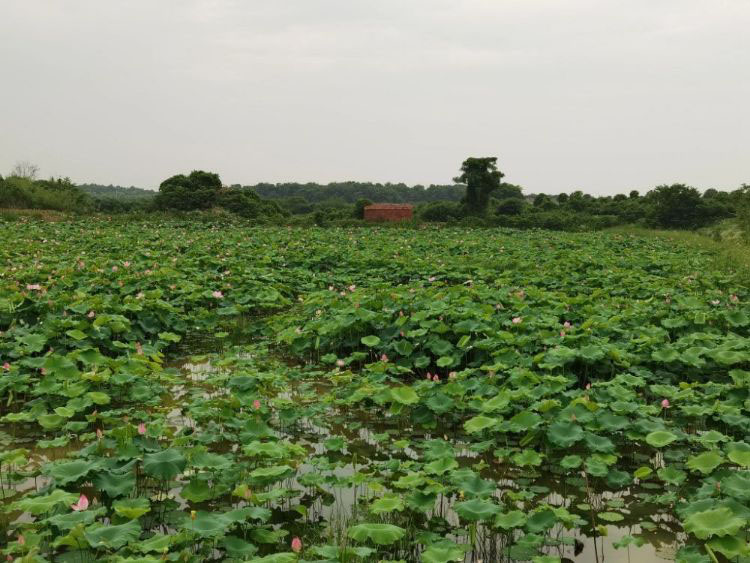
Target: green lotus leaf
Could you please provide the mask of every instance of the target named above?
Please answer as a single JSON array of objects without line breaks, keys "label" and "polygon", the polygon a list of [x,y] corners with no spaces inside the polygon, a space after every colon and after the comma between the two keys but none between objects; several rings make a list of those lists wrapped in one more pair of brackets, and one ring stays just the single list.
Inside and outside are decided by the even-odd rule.
[{"label": "green lotus leaf", "polygon": [[646,442],[653,447],[660,448],[672,443],[677,439],[677,436],[671,432],[663,430],[660,430],[649,433],[646,437]]},{"label": "green lotus leaf", "polygon": [[40,425],[46,430],[51,430],[59,427],[64,424],[66,419],[58,414],[46,414],[38,417],[37,420]]},{"label": "green lotus leaf", "polygon": [[580,456],[576,455],[566,455],[560,462],[560,466],[565,469],[575,469],[581,466],[583,460]]},{"label": "green lotus leaf", "polygon": [[226,551],[227,555],[234,558],[243,559],[254,555],[257,551],[257,547],[253,544],[239,537],[230,535],[225,537],[221,540],[220,544]]},{"label": "green lotus leaf", "polygon": [[111,399],[109,395],[105,393],[101,392],[88,392],[85,396],[98,405],[104,405],[109,404]]},{"label": "green lotus leaf", "polygon": [[547,437],[552,443],[563,448],[568,448],[582,439],[584,434],[582,429],[579,425],[566,421],[560,421],[552,424],[547,431]]},{"label": "green lotus leaf", "polygon": [[481,409],[483,412],[487,412],[504,411],[510,403],[510,394],[506,391],[501,391],[496,395],[483,403]]},{"label": "green lotus leaf", "polygon": [[743,442],[733,442],[728,445],[727,450],[727,456],[731,462],[746,468],[750,466],[750,445]]},{"label": "green lotus leaf", "polygon": [[14,510],[18,510],[23,512],[27,512],[33,515],[40,515],[51,511],[57,507],[63,505],[68,507],[78,501],[79,495],[74,493],[69,493],[60,489],[54,489],[50,494],[33,497],[27,497],[13,503],[11,506]]},{"label": "green lotus leaf", "polygon": [[466,501],[457,503],[452,507],[458,515],[465,520],[472,521],[489,520],[501,510],[499,506],[489,501],[476,498]]},{"label": "green lotus leaf", "polygon": [[139,523],[135,519],[124,524],[118,525],[103,525],[98,523],[86,528],[84,535],[92,548],[106,547],[113,549],[118,549],[126,545],[137,541],[142,531]]},{"label": "green lotus leaf", "polygon": [[597,514],[597,518],[598,518],[607,522],[618,522],[624,520],[624,516],[622,514],[613,512],[604,512]]},{"label": "green lotus leaf", "polygon": [[718,466],[725,462],[724,457],[717,451],[713,450],[702,453],[696,456],[692,456],[687,460],[686,464],[688,468],[694,471],[698,471],[705,475],[712,472]]},{"label": "green lotus leaf", "polygon": [[427,548],[421,555],[421,559],[423,563],[441,563],[460,562],[464,561],[466,552],[466,546],[455,544],[451,542],[441,542],[440,544],[432,545]]},{"label": "green lotus leaf", "polygon": [[522,467],[531,466],[537,466],[541,465],[542,461],[542,456],[534,450],[528,449],[524,449],[524,450],[515,454],[511,458],[514,464]]},{"label": "green lotus leaf", "polygon": [[512,432],[516,432],[527,431],[535,427],[541,423],[542,419],[538,414],[530,411],[521,411],[511,418],[508,422],[508,426]]},{"label": "green lotus leaf", "polygon": [[658,477],[663,481],[668,484],[678,486],[686,480],[687,474],[683,471],[670,466],[668,467],[659,469],[657,472]]},{"label": "green lotus leaf", "polygon": [[734,498],[744,502],[750,500],[750,472],[744,471],[733,471],[732,473],[721,480],[721,492]]},{"label": "green lotus leaf", "polygon": [[586,459],[585,466],[586,472],[591,475],[597,477],[605,477],[609,472],[609,467],[600,459],[592,457]]},{"label": "green lotus leaf", "polygon": [[459,465],[453,457],[444,457],[435,460],[429,463],[425,464],[424,469],[427,473],[434,474],[442,474],[457,467]]},{"label": "green lotus leaf", "polygon": [[379,337],[374,335],[369,335],[371,336],[366,336],[361,338],[361,342],[366,346],[372,348],[379,345],[381,341]]},{"label": "green lotus leaf", "polygon": [[88,475],[89,472],[97,467],[97,463],[90,461],[77,460],[46,466],[45,468],[54,479],[58,485],[63,485],[77,481]]},{"label": "green lotus leaf", "polygon": [[495,426],[499,422],[497,418],[487,417],[482,415],[478,415],[466,421],[463,426],[467,433],[474,433],[479,432],[486,429]]},{"label": "green lotus leaf", "polygon": [[180,451],[174,448],[169,448],[153,454],[148,454],[144,456],[143,468],[147,474],[158,479],[167,480],[173,479],[185,469],[187,461]]},{"label": "green lotus leaf", "polygon": [[684,520],[683,527],[687,533],[691,533],[700,539],[706,539],[716,536],[718,537],[730,535],[734,535],[748,523],[745,519],[737,516],[727,507],[721,507],[691,514]]},{"label": "green lotus leaf", "polygon": [[747,543],[743,538],[736,535],[725,535],[727,536],[712,538],[707,544],[714,552],[718,552],[722,554],[729,560],[741,557],[745,557],[750,553],[750,549]]},{"label": "green lotus leaf", "polygon": [[392,388],[390,391],[391,398],[397,403],[405,405],[410,405],[419,402],[419,397],[412,387],[406,386]]},{"label": "green lotus leaf", "polygon": [[649,476],[653,473],[653,469],[651,467],[643,466],[634,471],[633,476],[638,479],[644,479]]},{"label": "green lotus leaf", "polygon": [[284,552],[268,555],[263,557],[247,560],[247,563],[295,563],[298,559],[297,553],[289,552]]},{"label": "green lotus leaf", "polygon": [[530,532],[536,534],[548,529],[554,526],[558,519],[553,510],[549,509],[543,509],[532,514],[528,518],[526,524],[526,529]]},{"label": "green lotus leaf", "polygon": [[370,510],[375,514],[381,514],[396,511],[402,511],[404,508],[404,503],[402,497],[395,495],[388,495],[375,500],[370,506]]},{"label": "green lotus leaf", "polygon": [[524,512],[517,510],[516,510],[505,513],[500,513],[496,515],[494,522],[497,527],[507,530],[524,526],[527,520],[527,518]]},{"label": "green lotus leaf", "polygon": [[134,489],[136,482],[136,475],[131,471],[123,473],[109,472],[100,473],[93,480],[95,486],[100,490],[106,492],[108,496],[114,498],[127,495]]},{"label": "green lotus leaf", "polygon": [[390,545],[401,539],[407,531],[397,526],[391,524],[375,523],[363,523],[349,528],[347,534],[352,539],[359,542],[371,541],[379,545]]},{"label": "green lotus leaf", "polygon": [[150,511],[150,504],[148,499],[144,498],[136,498],[134,499],[126,499],[117,501],[113,503],[113,507],[116,513],[119,515],[129,519],[136,519]]},{"label": "green lotus leaf", "polygon": [[194,520],[187,514],[182,523],[183,530],[189,530],[201,537],[215,537],[223,535],[234,522],[224,514],[212,512],[198,511]]}]

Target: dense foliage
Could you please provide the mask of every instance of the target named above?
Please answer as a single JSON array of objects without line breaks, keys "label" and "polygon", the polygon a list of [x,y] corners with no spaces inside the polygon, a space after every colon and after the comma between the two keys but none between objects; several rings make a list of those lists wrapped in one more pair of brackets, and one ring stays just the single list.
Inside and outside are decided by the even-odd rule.
[{"label": "dense foliage", "polygon": [[23,209],[48,209],[61,211],[86,212],[94,208],[90,198],[80,190],[68,179],[52,178],[48,180],[39,180],[17,176],[11,176],[4,179],[0,176],[0,208]]},{"label": "dense foliage", "polygon": [[15,224],[0,252],[0,491],[3,500],[0,547],[4,554],[32,561],[200,561],[210,559],[264,562],[531,560],[547,563],[625,548],[637,562],[668,545],[682,562],[708,562],[712,556],[744,557],[750,512],[750,292],[747,279],[711,267],[711,257],[667,241],[629,236],[426,228],[420,230],[252,228],[181,220],[122,223],[89,219],[80,222]]}]

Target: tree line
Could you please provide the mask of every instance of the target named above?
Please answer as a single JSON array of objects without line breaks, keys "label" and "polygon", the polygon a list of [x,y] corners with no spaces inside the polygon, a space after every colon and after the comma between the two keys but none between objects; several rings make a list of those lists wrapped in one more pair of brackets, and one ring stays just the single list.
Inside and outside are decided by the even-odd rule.
[{"label": "tree line", "polygon": [[39,209],[52,209],[82,213],[163,212],[183,212],[219,209],[246,218],[264,222],[292,224],[343,224],[361,219],[365,205],[373,202],[414,203],[417,220],[432,222],[561,230],[597,229],[627,224],[673,229],[698,229],[732,217],[750,237],[750,185],[745,184],[732,191],[707,190],[703,193],[682,183],[658,186],[643,194],[633,190],[626,194],[598,197],[578,191],[553,195],[524,196],[521,186],[503,182],[504,173],[498,169],[496,157],[470,157],[463,162],[453,184],[429,186],[363,182],[254,184],[224,186],[217,173],[198,171],[169,177],[160,184],[158,191],[93,184],[75,185],[68,179],[37,180],[38,168],[28,163],[20,163],[6,178],[0,177],[0,207]]}]

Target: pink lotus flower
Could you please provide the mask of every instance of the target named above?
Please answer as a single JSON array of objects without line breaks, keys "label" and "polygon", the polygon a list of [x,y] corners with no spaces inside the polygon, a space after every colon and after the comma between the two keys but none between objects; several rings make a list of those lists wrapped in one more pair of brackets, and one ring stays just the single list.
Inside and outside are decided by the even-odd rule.
[{"label": "pink lotus flower", "polygon": [[711,303],[712,305],[717,306],[720,304],[720,300],[712,300]]},{"label": "pink lotus flower", "polygon": [[520,317],[515,317],[512,319],[512,323],[514,324],[518,324],[522,323],[522,318]]},{"label": "pink lotus flower", "polygon": [[330,285],[329,285],[328,289],[329,291],[333,291],[335,290],[334,286]]},{"label": "pink lotus flower", "polygon": [[17,543],[21,546],[25,545],[26,541],[24,536],[20,534],[19,534],[17,538]]},{"label": "pink lotus flower", "polygon": [[129,268],[131,264],[129,261],[125,261],[123,264],[123,265],[125,268]]},{"label": "pink lotus flower", "polygon": [[70,506],[75,511],[85,511],[89,505],[89,501],[85,494],[81,494],[77,503]]},{"label": "pink lotus flower", "polygon": [[220,299],[224,297],[223,293],[221,291],[217,290],[212,292],[212,296],[215,298]]},{"label": "pink lotus flower", "polygon": [[428,278],[429,283],[430,282],[434,282],[437,278],[434,276],[432,276]]},{"label": "pink lotus flower", "polygon": [[136,342],[135,347],[136,345],[136,353],[139,355],[143,355],[143,350],[142,345],[140,342]]},{"label": "pink lotus flower", "polygon": [[381,361],[384,362],[388,362],[388,356],[386,354],[382,354],[381,357]]},{"label": "pink lotus flower", "polygon": [[450,371],[452,372],[449,372],[448,377],[450,379],[455,379],[457,375],[458,374],[454,371]]},{"label": "pink lotus flower", "polygon": [[560,335],[561,337],[565,337],[566,335],[565,331],[560,331]]},{"label": "pink lotus flower", "polygon": [[354,292],[356,288],[356,285],[352,284],[353,285],[348,286],[348,288],[350,292]]},{"label": "pink lotus flower", "polygon": [[736,294],[732,294],[730,297],[730,301],[734,303],[738,303],[739,301],[739,299],[737,295]]},{"label": "pink lotus flower", "polygon": [[563,324],[563,327],[567,329],[571,328],[572,325],[571,324],[569,321],[565,321]]},{"label": "pink lotus flower", "polygon": [[118,271],[118,267],[116,266],[112,266],[112,272],[116,272]]},{"label": "pink lotus flower", "polygon": [[590,390],[591,388],[591,383],[587,383],[585,388],[587,389],[585,390]]},{"label": "pink lotus flower", "polygon": [[96,315],[95,310],[94,312],[93,310],[89,312],[87,316],[89,318],[94,318]]},{"label": "pink lotus flower", "polygon": [[26,290],[41,290],[41,288],[40,284],[27,284],[26,288],[28,289]]},{"label": "pink lotus flower", "polygon": [[255,410],[259,410],[261,408],[261,404],[259,400],[257,399],[253,401],[253,407]]},{"label": "pink lotus flower", "polygon": [[339,359],[336,361],[336,365],[341,368],[345,366],[345,361],[341,359]]},{"label": "pink lotus flower", "polygon": [[136,296],[136,299],[140,300],[144,298],[145,296],[144,292],[140,291]]},{"label": "pink lotus flower", "polygon": [[440,380],[439,376],[437,375],[438,374],[434,375],[432,379],[434,383],[435,382],[439,382]]},{"label": "pink lotus flower", "polygon": [[103,437],[103,433],[101,429],[97,429],[96,432],[97,437],[100,441]]},{"label": "pink lotus flower", "polygon": [[138,425],[137,430],[138,434],[140,435],[144,435],[146,432],[146,427],[145,423],[142,422]]},{"label": "pink lotus flower", "polygon": [[7,362],[3,363],[2,367],[5,371],[9,371],[11,369],[11,365]]},{"label": "pink lotus flower", "polygon": [[295,536],[292,540],[291,543],[291,548],[293,552],[298,553],[302,550],[302,543],[300,539],[300,538]]},{"label": "pink lotus flower", "polygon": [[670,404],[669,400],[665,398],[661,402],[661,406],[663,409],[667,409],[670,408]]}]

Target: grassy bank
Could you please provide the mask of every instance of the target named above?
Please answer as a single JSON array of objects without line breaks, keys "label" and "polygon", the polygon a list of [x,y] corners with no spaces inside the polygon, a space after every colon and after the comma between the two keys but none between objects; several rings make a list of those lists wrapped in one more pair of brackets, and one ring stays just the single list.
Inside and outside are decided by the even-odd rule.
[{"label": "grassy bank", "polygon": [[713,256],[711,263],[715,269],[724,271],[740,273],[750,278],[750,245],[746,243],[739,237],[726,238],[713,236],[710,232],[696,231],[658,230],[632,226],[624,226],[610,229],[607,231],[646,237],[656,237],[679,243],[709,253]]}]

